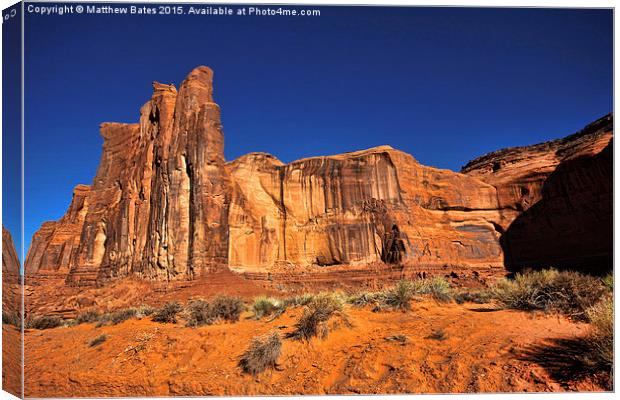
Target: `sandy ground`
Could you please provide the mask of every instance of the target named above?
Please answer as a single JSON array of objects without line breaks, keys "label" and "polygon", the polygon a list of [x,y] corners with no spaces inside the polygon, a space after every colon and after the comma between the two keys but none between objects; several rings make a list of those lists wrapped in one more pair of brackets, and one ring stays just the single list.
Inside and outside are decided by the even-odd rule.
[{"label": "sandy ground", "polygon": [[[587,333],[587,325],[570,322],[563,318],[506,310],[496,310],[486,305],[438,304],[432,301],[414,303],[410,312],[391,311],[374,313],[369,309],[346,308],[352,327],[342,326],[330,333],[326,339],[314,339],[308,342],[284,339],[278,366],[255,377],[243,374],[238,365],[239,358],[254,337],[276,330],[284,334],[293,330],[302,309],[292,309],[272,321],[251,319],[248,312],[236,324],[225,323],[189,329],[181,324],[158,324],[147,319],[127,321],[118,325],[97,328],[92,324],[38,331],[26,330],[26,397],[212,395],[402,393],[520,392],[529,391],[602,390],[593,381],[570,373],[573,362],[562,347]],[[88,343],[105,332],[109,338],[99,346],[89,347]],[[406,343],[385,339],[395,335],[407,335]],[[444,331],[444,339],[430,338],[438,330]]]}]

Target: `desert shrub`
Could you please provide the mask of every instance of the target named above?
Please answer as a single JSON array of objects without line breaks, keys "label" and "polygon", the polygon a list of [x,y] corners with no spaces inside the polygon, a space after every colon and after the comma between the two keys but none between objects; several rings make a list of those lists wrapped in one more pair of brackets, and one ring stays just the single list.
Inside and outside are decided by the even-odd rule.
[{"label": "desert shrub", "polygon": [[593,358],[598,365],[604,369],[612,370],[613,366],[613,357],[614,353],[613,342],[614,327],[613,298],[607,295],[602,301],[587,309],[586,314],[592,326],[592,331],[590,335],[590,342],[594,350]]},{"label": "desert shrub", "polygon": [[346,321],[346,316],[343,312],[343,302],[340,297],[328,294],[319,294],[306,306],[300,318],[295,325],[295,329],[289,336],[293,338],[309,340],[311,338],[317,336],[321,338],[325,338],[329,332],[330,328],[327,323],[333,316],[337,315],[341,317]]},{"label": "desert shrub", "polygon": [[77,324],[90,323],[96,322],[100,317],[99,313],[93,310],[83,312],[77,315],[75,319],[75,323]]},{"label": "desert shrub", "polygon": [[63,322],[61,318],[57,316],[43,316],[41,317],[28,317],[25,322],[25,327],[28,329],[49,329],[58,327],[63,325]]},{"label": "desert shrub", "polygon": [[102,334],[93,339],[89,342],[89,347],[95,347],[101,344],[106,341],[108,337],[106,334]]},{"label": "desert shrub", "polygon": [[376,304],[384,301],[385,297],[383,292],[364,292],[352,295],[347,298],[347,303],[352,305],[356,307],[363,307],[369,305]]},{"label": "desert shrub", "polygon": [[431,295],[436,300],[442,302],[447,302],[452,299],[449,282],[444,277],[435,277],[428,279],[420,279],[412,281],[412,291],[414,295]]},{"label": "desert shrub", "polygon": [[453,295],[453,299],[454,299],[456,303],[461,304],[467,302],[479,304],[485,304],[491,302],[493,299],[493,293],[488,290],[478,290],[476,291],[470,291],[460,292]]},{"label": "desert shrub", "polygon": [[137,308],[136,313],[136,317],[138,318],[142,318],[150,316],[156,311],[156,309],[148,305],[144,305],[144,304]]},{"label": "desert shrub", "polygon": [[137,314],[137,310],[134,308],[125,309],[119,310],[101,315],[98,320],[97,327],[100,327],[106,325],[116,325],[121,323],[131,318],[135,318]]},{"label": "desert shrub", "polygon": [[426,337],[428,339],[442,341],[447,339],[447,336],[444,330],[442,329],[436,329],[438,330],[433,330],[431,334],[430,335]]},{"label": "desert shrub", "polygon": [[388,306],[392,308],[404,310],[408,310],[410,307],[410,301],[413,297],[414,293],[414,287],[411,281],[405,280],[400,280],[395,286],[388,290],[384,294],[383,303]]},{"label": "desert shrub", "polygon": [[614,278],[613,274],[606,274],[601,280],[604,286],[610,290],[613,291],[614,282]]},{"label": "desert shrub", "polygon": [[194,327],[213,323],[214,319],[211,315],[209,302],[201,299],[193,299],[188,303],[186,307],[187,314],[187,321],[186,325]]},{"label": "desert shrub", "polygon": [[268,297],[262,296],[254,299],[252,306],[252,311],[254,315],[254,318],[259,319],[265,316],[269,316],[276,313],[282,309],[282,302],[276,299]]},{"label": "desert shrub", "polygon": [[16,312],[10,312],[2,311],[2,323],[12,325],[16,327],[20,328],[22,324],[20,313]]},{"label": "desert shrub", "polygon": [[217,320],[224,320],[234,322],[238,321],[242,312],[245,310],[245,306],[241,298],[222,295],[214,298],[210,304],[210,312],[212,317]]},{"label": "desert shrub", "polygon": [[309,304],[315,297],[315,295],[306,293],[299,295],[289,297],[283,300],[281,308],[285,309],[289,307],[296,307],[305,306]]},{"label": "desert shrub", "polygon": [[256,375],[271,367],[274,368],[280,355],[282,344],[280,336],[277,332],[273,332],[268,335],[263,337],[254,338],[250,346],[242,355],[239,362],[239,365],[245,373]]},{"label": "desert shrub", "polygon": [[174,301],[170,301],[161,308],[154,313],[152,317],[152,321],[156,322],[165,323],[177,323],[177,316],[183,309],[180,303]]},{"label": "desert shrub", "polygon": [[600,279],[590,276],[571,271],[559,272],[550,268],[550,270],[532,271],[517,274],[513,280],[506,279],[499,282],[493,287],[493,296],[509,308],[525,310],[537,310],[558,312],[574,319],[581,320],[586,319],[586,310],[592,306],[608,292]]}]

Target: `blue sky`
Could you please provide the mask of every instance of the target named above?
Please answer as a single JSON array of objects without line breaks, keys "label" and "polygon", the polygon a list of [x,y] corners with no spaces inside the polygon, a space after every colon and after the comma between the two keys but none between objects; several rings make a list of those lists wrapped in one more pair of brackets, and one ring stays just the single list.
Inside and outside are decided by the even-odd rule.
[{"label": "blue sky", "polygon": [[92,182],[102,151],[98,125],[103,121],[137,122],[140,106],[150,97],[152,80],[178,84],[194,66],[209,65],[215,72],[215,98],[222,108],[227,161],[254,150],[269,152],[286,162],[309,156],[331,154],[388,144],[412,154],[424,164],[457,170],[472,158],[503,147],[530,144],[565,136],[612,110],[612,11],[606,10],[320,7],[321,17],[123,16],[102,15],[26,16],[26,107],[25,246],[43,221],[61,218],[67,207],[75,184]]}]

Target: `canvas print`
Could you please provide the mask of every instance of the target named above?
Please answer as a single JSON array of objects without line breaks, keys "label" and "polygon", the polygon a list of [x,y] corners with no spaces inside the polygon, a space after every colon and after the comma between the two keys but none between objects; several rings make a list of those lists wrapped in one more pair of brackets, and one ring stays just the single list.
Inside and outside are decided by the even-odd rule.
[{"label": "canvas print", "polygon": [[521,8],[136,3],[22,2],[3,11],[3,84],[2,389],[20,397],[100,397],[557,392],[613,392],[613,124],[613,9]]}]

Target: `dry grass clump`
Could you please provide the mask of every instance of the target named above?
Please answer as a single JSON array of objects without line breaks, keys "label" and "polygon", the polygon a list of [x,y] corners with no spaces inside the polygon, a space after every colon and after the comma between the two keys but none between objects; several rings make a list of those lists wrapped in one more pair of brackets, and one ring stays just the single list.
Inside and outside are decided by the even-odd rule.
[{"label": "dry grass clump", "polygon": [[223,320],[233,322],[238,321],[242,312],[246,309],[242,299],[237,297],[225,296],[218,296],[211,301],[211,312],[213,317],[217,320]]},{"label": "dry grass clump", "polygon": [[600,279],[590,276],[571,271],[559,272],[553,269],[537,271],[529,271],[522,273],[517,273],[513,280],[505,279],[497,283],[493,288],[493,296],[509,308],[525,310],[539,310],[549,312],[557,312],[578,320],[586,320],[586,310],[598,302],[608,291]]},{"label": "dry grass clump", "polygon": [[192,300],[188,303],[187,308],[188,315],[187,318],[187,326],[193,327],[212,324],[218,321],[224,321],[235,322],[239,320],[241,313],[245,310],[245,306],[243,302],[240,298],[228,296],[218,296],[210,302],[200,299]]},{"label": "dry grass clump", "polygon": [[466,291],[457,293],[452,296],[454,300],[457,304],[462,304],[467,302],[471,303],[480,304],[486,304],[492,301],[494,297],[492,292],[486,288],[482,290],[472,291]]},{"label": "dry grass clump", "polygon": [[322,293],[316,296],[305,308],[302,315],[295,325],[295,330],[289,336],[296,339],[303,339],[308,340],[315,337],[325,338],[330,330],[334,330],[339,323],[331,324],[328,323],[332,317],[337,316],[346,324],[349,325],[346,315],[343,311],[343,301],[341,297],[333,294]]},{"label": "dry grass clump", "polygon": [[93,310],[88,310],[90,311],[83,312],[77,315],[75,319],[75,323],[78,324],[89,323],[93,323],[98,321],[100,317],[99,313]]},{"label": "dry grass clump", "polygon": [[95,347],[101,344],[107,340],[108,336],[109,335],[103,334],[102,334],[93,339],[89,342],[89,347]]},{"label": "dry grass clump", "polygon": [[252,310],[255,319],[260,319],[263,317],[268,316],[279,313],[283,308],[283,302],[277,299],[265,296],[261,296],[254,299],[252,306]]},{"label": "dry grass clump", "polygon": [[273,332],[265,336],[254,338],[250,346],[242,355],[239,362],[239,365],[245,373],[256,375],[262,372],[268,368],[272,368],[276,366],[279,357],[281,352],[282,342],[278,332]]},{"label": "dry grass clump", "polygon": [[104,314],[99,317],[98,322],[96,326],[99,327],[106,325],[116,325],[125,321],[132,318],[135,318],[137,314],[137,310],[134,308],[127,308],[129,309],[124,309]]},{"label": "dry grass clump", "polygon": [[8,312],[2,311],[2,323],[12,325],[20,329],[22,325],[22,321],[21,316],[19,312]]},{"label": "dry grass clump", "polygon": [[170,301],[161,308],[154,313],[153,312],[152,321],[156,322],[165,323],[177,323],[177,316],[183,309],[182,305],[175,301]]},{"label": "dry grass clump", "polygon": [[38,330],[46,329],[50,329],[62,326],[63,325],[63,321],[60,317],[56,316],[52,316],[32,317],[28,316],[25,321],[25,329],[40,329]]},{"label": "dry grass clump", "polygon": [[383,303],[387,306],[395,309],[408,310],[410,309],[410,302],[414,295],[414,286],[412,282],[407,280],[400,280],[394,287],[388,290],[384,294],[383,299]]},{"label": "dry grass clump", "polygon": [[442,277],[435,277],[428,279],[420,279],[412,281],[412,290],[415,295],[431,295],[432,298],[440,302],[448,302],[452,300],[449,281]]},{"label": "dry grass clump", "polygon": [[606,296],[603,300],[586,310],[586,315],[592,326],[592,331],[588,340],[592,345],[594,352],[591,356],[595,362],[601,369],[609,371],[613,370],[613,362],[614,350],[613,346],[614,326],[614,321],[613,298],[610,296]]}]

